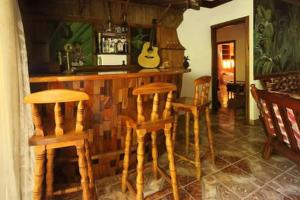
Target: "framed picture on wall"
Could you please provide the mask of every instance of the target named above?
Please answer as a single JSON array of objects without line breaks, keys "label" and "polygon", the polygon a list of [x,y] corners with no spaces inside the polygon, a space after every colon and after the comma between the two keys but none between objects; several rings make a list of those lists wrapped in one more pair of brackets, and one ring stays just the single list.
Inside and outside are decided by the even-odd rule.
[{"label": "framed picture on wall", "polygon": [[281,0],[254,0],[254,7],[255,16],[254,27],[254,77],[257,79],[264,76],[287,72],[300,71],[300,20],[300,7],[290,3],[285,2]]}]

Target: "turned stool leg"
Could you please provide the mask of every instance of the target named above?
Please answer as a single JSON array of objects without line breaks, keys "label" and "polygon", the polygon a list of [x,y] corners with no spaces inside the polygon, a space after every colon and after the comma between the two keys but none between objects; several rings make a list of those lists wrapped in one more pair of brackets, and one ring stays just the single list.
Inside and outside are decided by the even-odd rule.
[{"label": "turned stool leg", "polygon": [[53,193],[53,168],[54,152],[56,150],[52,149],[49,149],[45,152],[47,152],[47,157],[46,168],[47,166],[46,173],[46,197],[48,200],[52,199]]},{"label": "turned stool leg", "polygon": [[177,131],[178,119],[178,113],[176,109],[174,107],[174,121],[173,130],[172,137],[173,143],[175,146],[176,136]]},{"label": "turned stool leg", "polygon": [[90,196],[88,180],[87,169],[85,157],[84,146],[84,144],[79,144],[81,145],[77,145],[76,147],[78,158],[78,162],[79,170],[81,178],[81,183],[83,194],[83,200],[89,200],[91,199]]},{"label": "turned stool leg", "polygon": [[152,156],[153,160],[152,165],[154,178],[157,179],[158,179],[158,172],[157,167],[158,169],[158,164],[157,160],[158,158],[157,143],[157,134],[154,130],[153,132],[151,132],[152,148]]},{"label": "turned stool leg", "polygon": [[185,125],[185,135],[186,149],[186,153],[188,153],[189,149],[189,142],[190,144],[189,139],[189,131],[190,133],[189,127],[190,117],[190,113],[188,112],[186,112],[185,119],[186,124]]},{"label": "turned stool leg", "polygon": [[87,169],[89,181],[89,188],[91,193],[92,199],[96,199],[95,188],[95,184],[93,175],[92,160],[91,162],[90,150],[88,141],[85,141],[85,156],[87,163]]},{"label": "turned stool leg", "polygon": [[123,164],[122,181],[122,192],[125,192],[127,188],[126,184],[127,184],[128,171],[129,165],[130,154],[131,138],[131,132],[132,130],[130,126],[128,125],[127,124],[127,129],[125,141],[125,145],[124,156]]},{"label": "turned stool leg", "polygon": [[44,170],[45,152],[45,147],[43,146],[39,146],[35,147],[35,158],[34,177],[34,181],[33,196],[33,200],[42,200],[43,194],[43,186]]},{"label": "turned stool leg", "polygon": [[166,145],[168,157],[169,163],[169,167],[171,179],[172,184],[173,194],[174,200],[179,200],[179,195],[177,181],[175,164],[174,157],[174,150],[172,141],[171,136],[171,124],[168,125],[167,124],[164,130],[165,135],[166,139]]},{"label": "turned stool leg", "polygon": [[143,198],[143,186],[144,182],[143,171],[144,151],[144,139],[145,131],[143,130],[138,130],[136,131],[137,133],[138,146],[137,151],[137,172],[136,183],[136,187],[137,191],[136,200],[142,200]]},{"label": "turned stool leg", "polygon": [[201,168],[200,157],[200,153],[199,136],[199,115],[197,109],[195,109],[194,111],[193,109],[194,123],[194,134],[195,150],[195,160],[196,174],[196,178],[199,180],[201,176]]},{"label": "turned stool leg", "polygon": [[211,156],[211,160],[214,165],[215,162],[215,155],[214,151],[213,142],[211,128],[211,122],[209,110],[208,106],[205,110],[206,123],[208,136],[209,147]]}]

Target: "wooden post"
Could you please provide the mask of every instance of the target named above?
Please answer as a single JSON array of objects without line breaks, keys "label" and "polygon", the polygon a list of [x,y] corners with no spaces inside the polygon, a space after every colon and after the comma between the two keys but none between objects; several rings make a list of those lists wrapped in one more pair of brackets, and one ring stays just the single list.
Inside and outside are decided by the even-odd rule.
[{"label": "wooden post", "polygon": [[35,149],[35,157],[34,176],[34,181],[33,196],[33,200],[42,200],[43,194],[43,188],[44,170],[45,152],[45,147],[43,146],[36,146]]},{"label": "wooden post", "polygon": [[177,111],[174,107],[174,120],[173,131],[172,135],[173,145],[175,145],[176,139],[177,130],[178,122],[178,109]]},{"label": "wooden post", "polygon": [[128,122],[126,122],[127,131],[126,133],[125,144],[124,157],[123,164],[122,181],[122,192],[125,192],[127,188],[126,185],[128,176],[128,172],[130,156],[131,138],[131,132],[132,130]]},{"label": "wooden post", "polygon": [[199,181],[201,176],[201,171],[200,154],[200,150],[199,139],[200,141],[199,134],[199,115],[197,110],[196,108],[192,111],[194,118],[194,134],[195,152],[195,161],[196,173],[196,177]]},{"label": "wooden post", "polygon": [[83,194],[83,200],[89,200],[91,199],[90,196],[88,180],[87,169],[85,157],[84,146],[84,144],[78,144],[76,147],[78,158],[78,162],[79,170],[81,178],[81,183]]},{"label": "wooden post", "polygon": [[75,129],[76,133],[81,133],[83,130],[83,116],[84,106],[82,101],[79,101],[77,108],[76,121],[76,127]]},{"label": "wooden post", "polygon": [[54,149],[47,149],[47,160],[46,165],[47,169],[46,174],[46,196],[47,200],[48,200],[52,199],[53,193],[53,167],[54,153]]},{"label": "wooden post", "polygon": [[95,186],[93,173],[92,160],[91,162],[90,150],[88,141],[86,141],[84,142],[85,148],[85,155],[87,163],[88,174],[89,182],[89,188],[91,193],[91,197],[92,195],[93,199],[96,199],[97,198],[95,193]]},{"label": "wooden post", "polygon": [[190,144],[189,139],[189,134],[190,130],[189,128],[190,116],[190,112],[187,111],[185,114],[185,123],[186,121],[185,128],[185,139],[186,145],[185,143],[186,147],[186,153],[188,153],[189,149],[189,142]]},{"label": "wooden post", "polygon": [[208,138],[209,146],[211,158],[212,163],[215,164],[215,156],[213,144],[212,134],[211,127],[211,122],[209,110],[209,109],[208,105],[205,109],[206,124],[207,128]]},{"label": "wooden post", "polygon": [[137,193],[136,200],[143,200],[144,195],[143,194],[143,186],[144,182],[143,171],[144,153],[144,136],[146,132],[146,130],[136,130],[137,134],[138,145],[137,152],[137,170],[136,185]]},{"label": "wooden post", "polygon": [[55,115],[55,132],[56,136],[60,136],[63,135],[64,131],[63,132],[63,128],[62,126],[63,122],[61,110],[61,107],[59,103],[55,103],[54,111]]},{"label": "wooden post", "polygon": [[172,140],[171,135],[171,130],[172,124],[166,124],[164,130],[165,135],[166,139],[166,145],[168,157],[169,163],[169,167],[172,184],[173,194],[174,200],[179,200],[179,195],[177,181],[176,171],[174,157],[174,152]]}]

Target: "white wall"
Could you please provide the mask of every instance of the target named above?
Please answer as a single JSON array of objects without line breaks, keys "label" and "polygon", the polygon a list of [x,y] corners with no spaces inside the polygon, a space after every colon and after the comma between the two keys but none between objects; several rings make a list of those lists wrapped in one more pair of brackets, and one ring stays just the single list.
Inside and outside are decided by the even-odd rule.
[{"label": "white wall", "polygon": [[[184,14],[184,20],[177,30],[180,42],[186,49],[185,53],[190,59],[190,64],[192,72],[184,75],[182,90],[182,95],[187,96],[193,96],[193,79],[202,75],[211,75],[211,62],[212,58],[211,47],[211,26],[243,17],[249,16],[249,65],[249,76],[250,84],[254,83],[253,78],[253,0],[234,0],[232,1],[212,9],[202,8],[198,11],[189,9]],[[250,96],[250,119],[253,120],[258,118],[258,112],[254,100]]]},{"label": "white wall", "polygon": [[245,76],[246,56],[246,42],[245,38],[246,36],[245,27],[246,23],[241,23],[243,24],[240,24],[224,27],[217,30],[217,42],[231,41],[233,40],[235,41],[236,55],[235,54],[236,61],[235,65],[236,71],[236,81],[246,81]]}]

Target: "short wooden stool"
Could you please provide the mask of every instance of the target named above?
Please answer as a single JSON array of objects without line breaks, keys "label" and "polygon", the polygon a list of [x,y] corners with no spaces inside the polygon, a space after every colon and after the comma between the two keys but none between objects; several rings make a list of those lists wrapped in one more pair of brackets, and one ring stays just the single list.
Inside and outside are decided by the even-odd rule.
[{"label": "short wooden stool", "polygon": [[[53,195],[75,192],[81,189],[83,190],[83,200],[89,200],[95,198],[94,185],[94,181],[91,161],[88,142],[88,132],[85,132],[83,126],[83,116],[84,108],[83,101],[88,100],[89,96],[85,92],[61,89],[57,89],[55,90],[49,90],[33,93],[25,97],[24,101],[27,103],[32,104],[32,115],[35,128],[34,134],[29,141],[29,145],[35,146],[35,158],[34,179],[33,198],[34,200],[51,199]],[[81,179],[81,187],[75,187],[53,192],[53,168],[54,150],[56,149],[71,146],[76,147],[78,158],[78,162]],[[63,124],[63,117],[61,103],[76,102],[79,101],[77,108],[76,121],[76,127],[73,127],[71,121],[67,121]],[[55,127],[51,127],[49,124],[48,119],[42,119],[39,113],[38,106],[40,104],[50,104],[54,104],[54,115]],[[46,195],[43,194],[43,182],[45,171],[44,166],[44,162],[46,162]]]},{"label": "short wooden stool", "polygon": [[[120,120],[126,123],[127,131],[125,145],[125,152],[122,179],[122,191],[125,192],[127,188],[136,194],[136,199],[141,200],[144,198],[143,191],[143,186],[144,180],[143,176],[144,146],[144,138],[147,133],[151,131],[152,149],[152,153],[153,161],[152,165],[153,169],[154,177],[158,179],[158,172],[172,185],[173,192],[173,196],[175,200],[179,199],[178,189],[174,159],[172,138],[171,135],[171,130],[173,121],[173,117],[171,115],[171,110],[172,92],[176,90],[176,86],[168,83],[152,83],[133,89],[133,95],[137,95],[137,111],[129,110],[126,115],[120,116]],[[136,191],[128,180],[128,171],[132,129],[136,130],[138,146],[137,149],[137,164]],[[166,139],[166,145],[169,163],[169,167],[171,178],[160,168],[159,168],[157,159],[158,155],[156,139],[157,137],[157,131],[163,129]],[[143,106],[143,101],[142,97],[147,95],[153,95],[153,104],[147,107]],[[166,101],[160,100],[159,97],[163,96],[167,93]],[[163,112],[159,115],[160,106],[164,107]],[[160,102],[166,102],[163,104]],[[148,109],[151,112],[147,112]]]},{"label": "short wooden stool", "polygon": [[213,141],[211,131],[211,123],[209,111],[209,106],[210,102],[208,100],[208,94],[211,80],[211,76],[204,76],[199,78],[194,81],[194,97],[192,98],[186,97],[182,97],[173,101],[172,105],[175,113],[174,114],[173,140],[175,145],[177,127],[178,121],[178,111],[185,111],[186,127],[186,131],[185,129],[186,135],[186,151],[187,153],[190,145],[189,138],[189,129],[190,113],[192,113],[194,120],[194,143],[195,155],[194,160],[191,160],[185,156],[175,153],[175,155],[186,161],[190,162],[195,165],[196,169],[196,176],[199,180],[201,176],[201,166],[199,134],[199,121],[201,113],[205,112],[206,123],[208,135],[208,139],[211,159],[214,164],[215,157],[213,145]]}]

